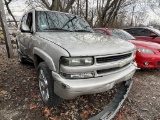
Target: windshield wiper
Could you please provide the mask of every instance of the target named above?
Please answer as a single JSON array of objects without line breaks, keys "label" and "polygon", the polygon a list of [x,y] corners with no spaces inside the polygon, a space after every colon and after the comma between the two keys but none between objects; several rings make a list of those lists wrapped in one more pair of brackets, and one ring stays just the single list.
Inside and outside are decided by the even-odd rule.
[{"label": "windshield wiper", "polygon": [[84,29],[80,30],[75,30],[75,32],[91,32],[92,34],[92,32],[88,30],[82,30]]},{"label": "windshield wiper", "polygon": [[77,18],[75,15],[74,17],[69,20],[64,24],[62,28],[64,28],[68,23]]}]

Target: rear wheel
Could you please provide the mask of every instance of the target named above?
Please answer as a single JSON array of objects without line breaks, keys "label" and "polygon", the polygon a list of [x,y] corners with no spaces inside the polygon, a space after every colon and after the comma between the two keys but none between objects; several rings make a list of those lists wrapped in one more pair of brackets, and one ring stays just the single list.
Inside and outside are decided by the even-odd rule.
[{"label": "rear wheel", "polygon": [[54,93],[54,80],[52,76],[51,71],[45,63],[46,62],[41,62],[38,66],[38,72],[39,88],[41,96],[42,99],[45,105],[49,107],[57,106],[58,104],[62,103],[63,99],[58,96]]}]

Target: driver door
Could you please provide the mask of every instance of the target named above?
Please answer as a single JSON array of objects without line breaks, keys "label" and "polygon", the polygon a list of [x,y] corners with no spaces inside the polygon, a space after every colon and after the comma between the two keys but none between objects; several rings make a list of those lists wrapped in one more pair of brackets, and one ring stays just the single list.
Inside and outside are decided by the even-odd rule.
[{"label": "driver door", "polygon": [[25,24],[29,27],[30,31],[31,32],[24,32],[20,27],[21,30],[20,35],[18,36],[20,36],[19,40],[21,45],[20,45],[22,50],[21,53],[23,55],[27,57],[31,56],[30,55],[29,45],[32,40],[32,29],[33,17],[33,13],[31,12],[29,13],[23,16],[25,17],[22,18],[21,27],[23,23],[24,24]]}]

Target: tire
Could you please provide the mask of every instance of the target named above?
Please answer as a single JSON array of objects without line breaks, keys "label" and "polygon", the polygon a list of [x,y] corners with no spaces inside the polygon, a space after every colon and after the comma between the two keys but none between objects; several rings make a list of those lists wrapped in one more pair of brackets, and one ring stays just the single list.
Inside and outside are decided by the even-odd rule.
[{"label": "tire", "polygon": [[39,88],[41,97],[44,103],[47,107],[52,107],[56,106],[64,101],[63,100],[63,99],[58,96],[54,93],[54,80],[52,76],[51,71],[45,63],[46,62],[41,62],[38,66],[38,76]]}]

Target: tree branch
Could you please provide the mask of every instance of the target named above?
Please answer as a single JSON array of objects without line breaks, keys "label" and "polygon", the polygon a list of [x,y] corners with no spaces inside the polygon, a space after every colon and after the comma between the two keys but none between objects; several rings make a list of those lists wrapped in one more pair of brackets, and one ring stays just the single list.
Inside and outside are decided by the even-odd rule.
[{"label": "tree branch", "polygon": [[4,0],[8,13],[11,15],[16,25],[17,28],[18,26],[17,22],[9,7],[9,3],[13,0],[9,0],[9,2],[8,2],[5,0]]},{"label": "tree branch", "polygon": [[67,5],[65,9],[64,8],[64,12],[68,12],[71,7],[75,1],[76,0],[70,0]]}]

